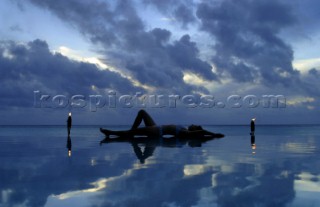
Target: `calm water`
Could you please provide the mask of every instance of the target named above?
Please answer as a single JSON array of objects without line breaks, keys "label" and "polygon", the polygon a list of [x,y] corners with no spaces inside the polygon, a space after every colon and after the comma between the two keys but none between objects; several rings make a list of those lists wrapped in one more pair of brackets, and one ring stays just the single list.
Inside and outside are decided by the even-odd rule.
[{"label": "calm water", "polygon": [[[132,144],[127,142],[99,144],[103,137],[97,127],[73,127],[71,134],[71,141],[66,138],[67,131],[65,127],[52,126],[48,127],[0,127],[0,207],[29,206],[33,207],[42,206],[50,207],[59,206],[72,206],[76,207],[89,206],[133,206],[142,207],[159,206],[163,207],[170,206],[242,206],[246,207],[255,206],[320,206],[320,126],[257,126],[255,140],[256,148],[252,149],[248,126],[207,126],[206,129],[226,134],[226,138],[209,141],[205,143],[182,143],[178,140],[168,143],[162,140],[151,143]],[[112,129],[123,129],[127,127],[112,127]],[[68,155],[68,148],[71,148],[71,156]]]}]

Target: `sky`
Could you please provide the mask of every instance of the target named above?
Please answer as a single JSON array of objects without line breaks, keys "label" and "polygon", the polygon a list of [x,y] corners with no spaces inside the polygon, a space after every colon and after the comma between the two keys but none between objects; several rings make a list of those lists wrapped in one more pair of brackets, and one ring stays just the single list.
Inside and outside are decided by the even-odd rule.
[{"label": "sky", "polygon": [[[318,49],[320,45],[320,29],[318,25],[320,3],[315,0],[298,1],[270,0],[207,0],[164,0],[160,1],[144,0],[120,0],[116,1],[98,0],[87,1],[81,0],[23,0],[5,0],[0,2],[0,78],[1,82],[0,95],[0,125],[31,124],[65,124],[68,112],[72,112],[74,124],[120,125],[131,124],[136,113],[141,109],[148,111],[159,124],[171,123],[188,124],[248,124],[254,116],[257,124],[319,124],[320,106],[319,102],[320,56]],[[264,96],[278,96],[279,104],[273,99],[269,102]]]}]

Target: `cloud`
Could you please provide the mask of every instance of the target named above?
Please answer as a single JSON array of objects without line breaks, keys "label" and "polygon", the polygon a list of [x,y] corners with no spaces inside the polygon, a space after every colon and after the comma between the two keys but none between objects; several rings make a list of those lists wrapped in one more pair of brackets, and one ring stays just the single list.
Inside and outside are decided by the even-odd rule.
[{"label": "cloud", "polygon": [[312,58],[314,59],[309,59],[295,60],[293,63],[294,67],[296,68],[303,73],[307,72],[311,69],[320,68],[320,58]]},{"label": "cloud", "polygon": [[195,6],[195,3],[191,0],[184,1],[178,0],[172,1],[174,0],[155,1],[149,0],[145,0],[142,2],[146,5],[149,5],[155,8],[163,14],[170,17],[175,20],[174,23],[176,23],[182,26],[182,28],[186,29],[189,24],[194,23],[196,22],[196,18],[193,11]]},{"label": "cloud", "polygon": [[100,93],[107,89],[118,91],[124,93],[128,91],[135,90],[143,91],[143,89],[138,87],[133,86],[133,83],[119,74],[108,70],[100,70],[96,65],[84,62],[76,61],[71,60],[59,53],[51,53],[46,42],[38,39],[22,45],[12,41],[5,41],[0,43],[0,65],[2,69],[0,71],[0,78],[2,85],[0,92],[2,95],[1,105],[10,107],[13,106],[20,106],[29,107],[33,105],[33,91],[38,90],[49,93],[71,95],[80,94],[84,95]]},{"label": "cloud", "polygon": [[[304,86],[305,82],[299,71],[293,68],[293,51],[290,45],[282,39],[280,33],[286,29],[297,24],[298,20],[291,4],[277,1],[262,1],[253,3],[249,0],[242,1],[200,2],[189,1],[188,4],[181,1],[153,1],[145,0],[142,4],[151,6],[175,19],[179,24],[186,25],[192,22],[199,26],[200,30],[209,34],[213,40],[213,52],[209,56],[211,61],[200,59],[200,53],[201,49],[189,34],[185,34],[174,40],[172,35],[174,31],[162,28],[147,29],[144,22],[139,15],[137,5],[133,2],[124,0],[113,3],[94,1],[89,3],[76,1],[58,1],[52,2],[48,1],[30,0],[33,4],[47,9],[80,31],[99,47],[99,52],[107,59],[111,61],[106,65],[112,65],[123,71],[127,71],[134,79],[159,91],[170,91],[184,93],[192,91],[209,92],[203,87],[196,87],[183,80],[184,74],[190,72],[195,74],[205,81],[210,81],[219,84],[221,80],[230,78],[239,83],[246,83],[261,84],[271,88],[278,87],[295,88],[299,91],[311,93],[310,88]],[[211,64],[215,66],[214,71]]]},{"label": "cloud", "polygon": [[[30,0],[26,2],[15,0],[22,5],[30,4],[23,9],[37,8],[42,9],[41,15],[49,12],[61,19],[64,24],[77,30],[95,47],[95,52],[99,53],[99,59],[92,59],[92,62],[108,67],[107,70],[99,70],[96,65],[83,62],[70,56],[72,50],[63,54],[51,53],[47,46],[15,44],[15,52],[19,57],[30,57],[35,64],[47,69],[39,70],[33,63],[29,65],[21,58],[22,67],[10,56],[12,52],[3,52],[3,64],[11,68],[19,68],[18,72],[8,79],[10,72],[1,71],[5,86],[2,91],[6,98],[2,101],[3,105],[10,105],[14,99],[10,90],[30,95],[15,102],[16,106],[32,105],[30,101],[23,102],[23,100],[32,100],[31,89],[41,88],[50,92],[65,91],[69,93],[100,93],[105,89],[117,89],[122,92],[130,93],[140,91],[147,93],[184,95],[188,93],[213,94],[217,100],[222,100],[228,96],[237,93],[244,96],[249,93],[257,95],[266,94],[281,94],[293,97],[314,97],[319,95],[319,79],[317,67],[309,72],[309,67],[302,72],[293,68],[292,63],[294,55],[292,47],[286,42],[282,32],[300,23],[294,5],[283,1],[268,1],[254,2],[247,0],[239,2],[230,0],[222,1],[151,1],[147,0],[140,2],[120,0],[115,2],[95,0],[91,2],[71,0],[67,1],[50,1]],[[213,110],[208,113],[221,117],[218,122],[222,122],[222,117],[229,122],[226,113],[234,114],[228,108],[218,113]],[[207,112],[192,112],[188,113],[202,122],[208,116]],[[159,24],[153,17],[160,14],[175,21]],[[175,109],[175,114],[186,114],[185,107],[179,111]],[[2,47],[4,51],[11,46],[7,41]],[[256,112],[242,111],[242,116],[258,112],[259,108]],[[310,103],[309,108],[317,107],[318,101]],[[72,47],[66,43],[57,46]],[[174,119],[178,121],[183,120],[175,115]],[[33,50],[40,54],[31,56]],[[163,120],[167,120],[168,114],[163,115]],[[32,82],[22,79],[27,76]],[[275,113],[265,112],[271,117]],[[15,80],[15,86],[8,81]],[[74,76],[76,70],[80,75]],[[54,74],[47,71],[55,71]]]},{"label": "cloud", "polygon": [[23,32],[23,30],[20,26],[16,24],[16,25],[9,26],[11,27],[9,28],[11,31],[18,32]]},{"label": "cloud", "polygon": [[315,0],[308,0],[304,1],[294,0],[289,2],[292,4],[290,5],[294,5],[293,11],[295,16],[299,17],[298,22],[297,28],[294,28],[299,30],[301,31],[296,31],[297,34],[302,34],[309,38],[313,38],[314,34],[319,33],[318,25],[318,21],[317,21],[320,17],[320,15],[317,9],[320,5],[320,2]]},{"label": "cloud", "polygon": [[182,23],[183,27],[187,27],[188,24],[191,23],[195,22],[196,20],[195,16],[193,14],[192,8],[188,7],[184,4],[181,4],[176,8],[174,12],[174,16],[177,21]]},{"label": "cloud", "polygon": [[219,4],[211,4],[205,2],[198,5],[197,16],[201,21],[201,29],[209,33],[216,41],[214,48],[216,54],[212,56],[212,60],[220,73],[227,73],[235,80],[241,82],[251,82],[258,81],[264,84],[278,84],[289,85],[296,79],[299,74],[292,68],[293,52],[291,47],[278,36],[279,32],[283,29],[295,23],[295,19],[287,5],[285,5],[277,1],[261,1],[252,3],[250,0],[240,1],[227,0],[223,1]]},{"label": "cloud", "polygon": [[[199,75],[203,78],[212,81],[219,79],[214,73],[210,64],[199,57],[199,51],[196,42],[192,41],[189,35],[184,35],[178,40],[170,42],[171,32],[165,29],[155,28],[148,30],[142,20],[139,16],[135,7],[131,1],[119,1],[113,5],[105,2],[97,1],[90,2],[78,1],[57,1],[55,2],[47,1],[29,0],[34,4],[49,10],[65,21],[78,29],[94,43],[100,47],[99,51],[107,59],[116,59],[113,63],[119,69],[128,71],[135,79],[144,84],[163,89],[184,92],[189,92],[194,89],[199,90],[188,84],[183,81],[183,72],[188,71],[192,71]],[[180,5],[176,12],[178,16],[185,16],[184,21],[189,22],[192,18],[187,7]]]}]

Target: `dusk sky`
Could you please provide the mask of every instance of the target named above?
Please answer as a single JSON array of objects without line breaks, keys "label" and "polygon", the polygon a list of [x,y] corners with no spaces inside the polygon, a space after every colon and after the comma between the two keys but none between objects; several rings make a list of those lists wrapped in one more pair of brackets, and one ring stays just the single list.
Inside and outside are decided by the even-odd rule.
[{"label": "dusk sky", "polygon": [[[120,0],[116,1],[102,0],[2,0],[0,4],[0,96],[0,124],[65,124],[68,112],[72,111],[74,124],[130,124],[138,110],[143,108],[151,113],[157,123],[202,124],[249,124],[251,118],[257,117],[257,124],[320,124],[320,52],[319,1],[313,0],[184,0],[131,0]],[[175,108],[166,104],[162,107],[155,107],[148,104],[144,107],[134,104],[131,108],[120,102],[113,107],[109,97],[118,99],[121,95],[134,95],[138,93],[139,97],[157,95],[169,96],[178,95]],[[269,107],[262,103],[264,95],[280,95],[285,98],[285,106]],[[71,106],[71,98],[74,94],[84,97],[81,103],[86,103],[85,108]],[[58,95],[65,97],[70,101],[65,107],[60,107],[51,99]],[[201,96],[212,97],[215,104],[209,107],[200,106]],[[190,99],[181,99],[188,94],[196,98],[194,107],[184,103]],[[108,101],[99,105],[90,95],[99,95]],[[39,103],[41,95],[49,95],[48,101]],[[253,103],[243,98],[249,95],[254,98]],[[97,109],[93,112],[89,104],[97,104]],[[232,94],[242,98],[238,99],[228,99]],[[242,107],[234,107],[238,100]]]}]

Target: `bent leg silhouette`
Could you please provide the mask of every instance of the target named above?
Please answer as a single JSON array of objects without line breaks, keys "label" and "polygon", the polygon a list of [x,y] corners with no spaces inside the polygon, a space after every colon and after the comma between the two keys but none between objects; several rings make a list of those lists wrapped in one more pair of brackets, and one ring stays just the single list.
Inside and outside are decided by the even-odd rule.
[{"label": "bent leg silhouette", "polygon": [[132,126],[131,129],[137,129],[141,123],[143,120],[145,125],[146,126],[155,126],[156,124],[149,114],[145,111],[144,110],[140,110],[138,113]]}]

